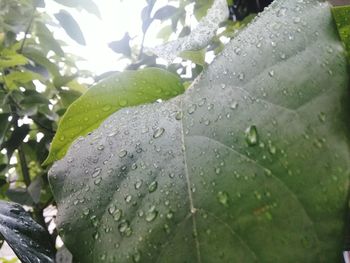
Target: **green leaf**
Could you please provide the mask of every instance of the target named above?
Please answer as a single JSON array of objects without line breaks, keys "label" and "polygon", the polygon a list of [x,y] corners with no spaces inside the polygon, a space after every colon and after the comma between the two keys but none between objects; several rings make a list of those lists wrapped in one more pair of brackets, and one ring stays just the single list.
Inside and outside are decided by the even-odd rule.
[{"label": "green leaf", "polygon": [[101,15],[98,7],[95,3],[94,1],[90,0],[54,0],[58,3],[69,7],[80,8],[84,9],[88,12],[95,15],[99,18],[101,18]]},{"label": "green leaf", "polygon": [[202,66],[205,66],[206,64],[205,60],[206,48],[199,50],[188,50],[182,51],[179,55],[181,58],[190,60],[195,63]]},{"label": "green leaf", "polygon": [[72,15],[65,10],[60,10],[59,13],[56,13],[55,16],[58,21],[67,34],[69,36],[80,45],[86,45],[86,42],[83,34],[80,28],[78,23],[75,20]]},{"label": "green leaf", "polygon": [[78,262],[112,261],[117,262],[235,262],[245,263],[260,262],[341,262],[348,201],[349,169],[349,79],[344,49],[337,34],[328,3],[316,1],[277,0],[227,45],[225,49],[187,90],[185,94],[167,102],[119,110],[89,135],[76,141],[63,160],[56,162],[50,172],[49,178],[58,207],[57,225],[65,244]]},{"label": "green leaf", "polygon": [[127,57],[131,57],[132,52],[131,50],[130,43],[129,43],[131,38],[130,37],[128,33],[129,32],[126,32],[123,37],[123,38],[117,41],[110,42],[108,46],[115,52],[118,53],[125,55]]},{"label": "green leaf", "polygon": [[341,40],[342,40],[348,53],[348,56],[350,56],[350,5],[346,6],[343,6],[333,7],[332,10],[333,17],[335,20]]},{"label": "green leaf", "polygon": [[63,157],[71,143],[80,136],[84,136],[99,126],[101,122],[114,112],[122,108],[153,102],[158,99],[168,99],[182,93],[184,89],[177,76],[160,69],[154,68],[148,68],[137,71],[129,71],[114,74],[91,88],[70,106],[60,122],[58,129],[53,140],[48,157],[43,164],[47,165]]},{"label": "green leaf", "polygon": [[52,247],[49,233],[41,226],[33,220],[27,212],[18,204],[0,201],[0,233],[11,247],[15,253],[22,262],[54,262],[54,248]]},{"label": "green leaf", "polygon": [[64,53],[58,41],[53,37],[53,33],[49,30],[45,24],[41,22],[36,22],[36,34],[38,37],[41,45],[46,46],[50,49],[52,50],[58,55],[62,57],[64,57]]},{"label": "green leaf", "polygon": [[28,61],[23,55],[19,54],[14,50],[8,49],[2,49],[4,50],[0,51],[0,69],[5,68],[17,66],[22,65],[24,65],[28,63]]},{"label": "green leaf", "polygon": [[24,72],[18,71],[14,71],[9,74],[5,76],[5,78],[6,86],[11,90],[19,88],[19,86],[17,85],[25,84],[34,80],[43,80],[43,77],[40,75],[36,73],[29,71],[22,71]]},{"label": "green leaf", "polygon": [[36,49],[28,47],[27,47],[23,50],[23,54],[29,59],[38,64],[42,66],[46,69],[54,76],[60,76],[59,70],[57,65],[45,57],[47,56],[40,51]]},{"label": "green leaf", "polygon": [[164,40],[168,40],[170,36],[173,32],[172,27],[171,25],[167,25],[161,29],[157,34],[157,38],[163,39]]},{"label": "green leaf", "polygon": [[170,18],[171,17],[178,11],[178,8],[175,7],[170,5],[166,5],[157,10],[152,18],[158,20],[163,21]]}]

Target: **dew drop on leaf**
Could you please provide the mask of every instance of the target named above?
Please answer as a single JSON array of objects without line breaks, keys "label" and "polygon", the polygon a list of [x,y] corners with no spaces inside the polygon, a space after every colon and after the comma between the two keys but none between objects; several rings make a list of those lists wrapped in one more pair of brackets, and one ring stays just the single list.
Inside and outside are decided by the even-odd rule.
[{"label": "dew drop on leaf", "polygon": [[228,206],[229,198],[229,196],[227,192],[223,191],[219,191],[217,195],[217,199],[219,202],[221,204],[225,206]]},{"label": "dew drop on leaf", "polygon": [[111,105],[107,104],[106,105],[102,107],[102,110],[106,112],[110,110],[111,110],[112,106],[111,108]]},{"label": "dew drop on leaf", "polygon": [[164,128],[157,128],[154,133],[153,136],[153,138],[158,138],[162,136],[165,130]]},{"label": "dew drop on leaf", "polygon": [[257,129],[258,128],[254,125],[252,125],[247,128],[245,132],[245,138],[248,145],[249,146],[255,146],[257,145],[259,141],[259,137]]},{"label": "dew drop on leaf", "polygon": [[189,107],[187,112],[190,114],[193,114],[196,110],[197,106],[194,104]]},{"label": "dew drop on leaf", "polygon": [[150,183],[148,189],[150,194],[151,193],[152,193],[156,191],[158,186],[158,182],[156,181],[154,181]]},{"label": "dew drop on leaf", "polygon": [[125,107],[128,103],[128,101],[126,100],[120,100],[119,104],[121,107]]},{"label": "dew drop on leaf", "polygon": [[116,210],[116,207],[114,206],[110,206],[108,209],[108,213],[111,215],[113,215]]},{"label": "dew drop on leaf", "polygon": [[122,158],[126,156],[127,155],[127,151],[125,150],[121,150],[118,155],[121,159]]},{"label": "dew drop on leaf", "polygon": [[96,169],[95,170],[92,175],[92,178],[95,178],[100,175],[102,169],[98,168]]},{"label": "dew drop on leaf", "polygon": [[113,215],[114,222],[115,221],[119,221],[121,219],[123,212],[121,209],[116,209]]},{"label": "dew drop on leaf", "polygon": [[158,212],[155,208],[155,206],[153,206],[146,212],[145,219],[147,222],[151,222],[155,220],[158,214]]}]

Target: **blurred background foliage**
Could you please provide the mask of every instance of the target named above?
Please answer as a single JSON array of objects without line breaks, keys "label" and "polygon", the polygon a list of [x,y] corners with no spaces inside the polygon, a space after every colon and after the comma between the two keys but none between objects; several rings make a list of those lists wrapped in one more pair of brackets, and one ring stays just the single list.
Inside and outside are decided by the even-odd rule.
[{"label": "blurred background foliage", "polygon": [[[55,215],[55,203],[47,179],[48,168],[41,165],[47,156],[50,143],[56,131],[58,122],[71,103],[88,89],[90,85],[99,81],[113,72],[106,72],[100,75],[84,70],[79,70],[76,65],[82,58],[68,52],[67,38],[71,38],[80,45],[85,45],[85,39],[78,23],[69,11],[73,8],[79,11],[86,11],[98,17],[103,17],[99,10],[97,0],[54,0],[63,7],[59,12],[49,16],[44,0],[0,0],[0,198],[21,204],[32,214],[33,218],[50,232],[53,242],[58,248],[62,244],[56,240],[57,236],[54,223]],[[222,23],[215,36],[206,48],[199,50],[189,50],[181,53],[179,58],[170,64],[165,62],[148,51],[144,44],[150,26],[156,21],[161,23],[156,36],[164,42],[189,35],[195,24],[206,14],[214,0],[173,0],[163,1],[160,7],[156,0],[137,0],[137,4],[144,4],[141,14],[134,14],[130,9],[130,15],[136,15],[142,22],[142,43],[133,43],[133,37],[126,31],[123,37],[105,45],[128,61],[126,68],[134,70],[151,66],[165,69],[179,75],[187,87],[199,73],[220,53],[227,42],[260,11],[272,1],[227,0],[230,11],[230,19]],[[54,33],[57,28],[63,28],[67,35],[59,40]],[[16,262],[16,259],[6,261],[3,257],[2,262]]]}]

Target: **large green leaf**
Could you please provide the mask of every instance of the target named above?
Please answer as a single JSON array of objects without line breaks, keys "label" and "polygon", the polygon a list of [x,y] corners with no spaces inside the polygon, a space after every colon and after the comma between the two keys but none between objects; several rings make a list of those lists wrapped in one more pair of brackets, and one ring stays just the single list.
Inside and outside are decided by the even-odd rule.
[{"label": "large green leaf", "polygon": [[3,201],[0,201],[0,233],[11,247],[18,257],[23,263],[40,262],[45,263],[50,262],[54,262],[54,249],[51,242],[49,233],[43,227],[33,220],[30,216],[20,205]]},{"label": "large green leaf", "polygon": [[163,70],[155,68],[148,68],[137,71],[129,71],[114,74],[91,88],[81,97],[70,106],[61,121],[52,143],[49,155],[43,164],[48,164],[63,157],[71,143],[80,136],[84,136],[99,126],[101,122],[114,112],[122,108],[156,101],[158,99],[169,99],[183,92],[184,89],[177,76]]},{"label": "large green leaf", "polygon": [[167,102],[120,110],[109,118],[93,133],[76,141],[65,158],[54,165],[50,172],[50,181],[58,206],[57,224],[65,243],[78,262],[150,262],[238,262],[242,263],[263,262],[318,262],[341,262],[350,167],[348,118],[349,106],[347,66],[344,49],[337,34],[328,3],[315,0],[301,1],[276,0],[271,7],[239,33],[193,85],[181,96]]}]

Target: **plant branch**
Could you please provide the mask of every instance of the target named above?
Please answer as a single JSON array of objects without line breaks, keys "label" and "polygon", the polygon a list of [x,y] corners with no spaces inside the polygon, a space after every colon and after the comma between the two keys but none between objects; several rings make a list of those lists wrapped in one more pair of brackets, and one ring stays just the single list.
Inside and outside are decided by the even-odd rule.
[{"label": "plant branch", "polygon": [[24,48],[25,43],[33,22],[35,14],[35,10],[36,10],[34,7],[33,12],[29,21],[29,23],[26,29],[23,40],[22,41],[19,51],[19,53],[22,53]]},{"label": "plant branch", "polygon": [[25,184],[27,188],[28,188],[31,183],[30,175],[29,172],[25,155],[24,153],[23,144],[21,144],[18,148],[18,152],[20,164],[24,181]]}]

